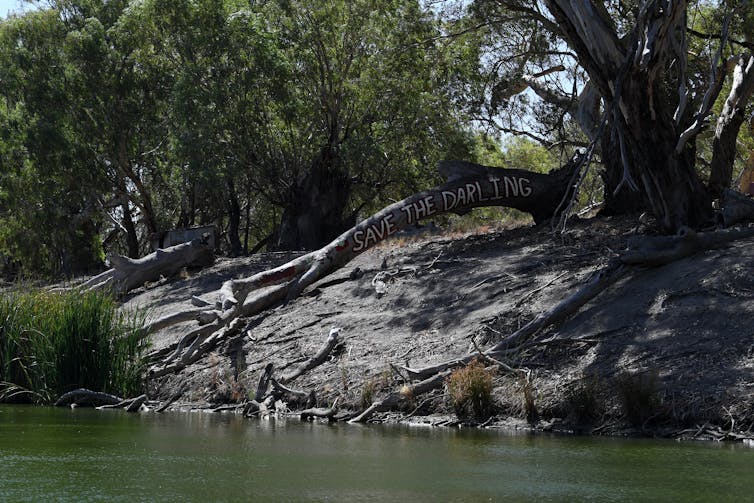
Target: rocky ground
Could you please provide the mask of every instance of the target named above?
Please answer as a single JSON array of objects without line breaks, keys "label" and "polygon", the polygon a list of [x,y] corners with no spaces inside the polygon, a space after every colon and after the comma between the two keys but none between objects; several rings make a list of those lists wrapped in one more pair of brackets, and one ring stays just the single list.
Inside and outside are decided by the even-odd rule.
[{"label": "rocky ground", "polygon": [[[420,367],[485,349],[569,295],[626,246],[627,237],[639,230],[636,218],[602,219],[573,222],[565,233],[555,235],[548,226],[518,228],[463,236],[426,235],[419,238],[396,237],[366,252],[289,303],[274,308],[251,320],[247,334],[219,346],[215,352],[177,374],[150,381],[150,397],[162,400],[181,395],[171,407],[215,409],[249,399],[266,364],[272,363],[278,376],[316,354],[332,327],[339,327],[341,342],[325,363],[289,383],[289,387],[316,394],[318,406],[327,407],[338,398],[339,418],[348,418],[407,383],[402,367]],[[493,416],[484,425],[607,434],[631,433],[733,439],[753,436],[754,410],[754,238],[662,266],[637,270],[602,294],[566,322],[545,331],[512,352],[502,365],[484,361],[493,377]],[[190,307],[190,297],[215,291],[228,278],[246,276],[290,260],[295,254],[278,253],[235,259],[218,259],[213,266],[139,289],[128,298],[125,307],[146,307],[153,318]],[[397,410],[377,414],[372,420],[438,424],[457,423],[445,386],[420,396],[408,397]],[[153,334],[153,347],[158,350],[175,342],[193,325],[189,322]],[[286,405],[292,410],[304,406],[294,400]]]}]

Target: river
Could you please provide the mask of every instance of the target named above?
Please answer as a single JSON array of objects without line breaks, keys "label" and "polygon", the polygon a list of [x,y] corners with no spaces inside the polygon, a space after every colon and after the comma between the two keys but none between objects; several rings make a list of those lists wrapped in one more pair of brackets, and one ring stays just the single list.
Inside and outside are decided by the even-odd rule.
[{"label": "river", "polygon": [[130,414],[120,411],[12,406],[0,406],[0,501],[124,501],[399,501],[403,502],[466,501],[744,501],[754,498],[754,450],[742,445],[552,436],[455,429],[313,424],[290,420],[249,420],[237,416],[198,413]]}]

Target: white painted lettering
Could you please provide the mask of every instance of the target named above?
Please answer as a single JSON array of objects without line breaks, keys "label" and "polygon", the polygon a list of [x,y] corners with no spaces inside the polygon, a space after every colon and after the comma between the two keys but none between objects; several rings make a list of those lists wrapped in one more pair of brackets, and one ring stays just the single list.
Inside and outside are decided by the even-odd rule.
[{"label": "white painted lettering", "polygon": [[488,180],[493,184],[494,190],[494,197],[492,197],[496,200],[501,198],[499,185],[500,179],[497,177],[492,177]]},{"label": "white painted lettering", "polygon": [[453,192],[449,191],[443,191],[442,194],[444,211],[449,211],[453,209],[457,204],[457,198]]},{"label": "white painted lettering", "polygon": [[530,184],[530,180],[523,178],[519,178],[518,183],[521,195],[524,197],[527,197],[531,195],[533,190]]},{"label": "white painted lettering", "polygon": [[384,218],[383,222],[385,223],[386,233],[387,231],[387,236],[389,236],[396,232],[397,230],[393,221],[394,215],[393,213],[390,213]]},{"label": "white painted lettering", "polygon": [[353,250],[354,252],[358,252],[364,249],[364,245],[363,238],[364,232],[363,230],[359,230],[355,232],[354,231],[353,237],[354,245]]},{"label": "white painted lettering", "polygon": [[406,215],[406,219],[408,224],[414,223],[413,222],[413,216],[411,210],[411,205],[403,207],[401,209]]},{"label": "white painted lettering", "polygon": [[467,196],[467,200],[468,204],[471,204],[475,202],[475,194],[477,194],[477,188],[475,184],[467,184],[466,187],[467,192],[468,192]]},{"label": "white painted lettering", "polygon": [[517,183],[515,179],[506,176],[504,179],[505,191],[506,197],[510,197],[511,191],[515,198],[519,195],[519,188]]}]

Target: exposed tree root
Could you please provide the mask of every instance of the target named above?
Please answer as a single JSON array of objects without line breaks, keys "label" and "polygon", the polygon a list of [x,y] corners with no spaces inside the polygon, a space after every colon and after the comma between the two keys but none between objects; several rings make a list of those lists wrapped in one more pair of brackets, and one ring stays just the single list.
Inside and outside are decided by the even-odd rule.
[{"label": "exposed tree root", "polygon": [[[615,260],[605,268],[593,275],[587,283],[575,293],[541,314],[512,334],[505,337],[491,348],[483,352],[483,355],[494,359],[502,357],[514,346],[526,340],[548,327],[564,321],[604,290],[622,278],[629,272],[629,268]],[[449,360],[430,366],[417,369],[406,367],[400,367],[414,379],[425,379],[440,372],[467,364],[480,355],[476,353],[471,353],[462,357]]]}]

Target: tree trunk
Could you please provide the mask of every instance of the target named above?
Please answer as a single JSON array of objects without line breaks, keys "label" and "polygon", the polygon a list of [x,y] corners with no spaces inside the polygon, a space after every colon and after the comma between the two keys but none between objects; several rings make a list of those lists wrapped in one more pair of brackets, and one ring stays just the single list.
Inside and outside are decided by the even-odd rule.
[{"label": "tree trunk", "polygon": [[[636,209],[636,199],[644,199],[661,224],[668,230],[674,231],[684,225],[698,226],[711,221],[711,207],[708,193],[696,174],[694,139],[699,130],[686,127],[682,120],[676,121],[674,111],[681,101],[677,92],[679,82],[673,81],[665,66],[672,57],[685,58],[685,45],[675,37],[686,30],[686,2],[645,2],[631,33],[619,38],[615,24],[601,2],[588,1],[548,0],[546,4],[569,44],[579,56],[579,61],[605,101],[609,122],[605,148],[607,205],[611,210]],[[634,194],[619,195],[627,189],[633,190]],[[684,118],[682,107],[678,106],[680,115]]]},{"label": "tree trunk", "polygon": [[237,305],[241,308],[249,292],[259,288],[288,282],[288,298],[296,297],[304,288],[347,263],[359,254],[402,229],[432,215],[448,212],[464,213],[475,207],[503,206],[515,208],[530,213],[537,223],[546,221],[566,206],[563,202],[572,194],[573,186],[572,178],[581,159],[574,159],[563,167],[546,175],[529,171],[489,167],[462,161],[440,162],[439,171],[449,179],[446,184],[414,195],[387,207],[343,233],[321,249],[298,258],[281,266],[244,279],[227,281],[220,290],[220,302],[222,310],[228,310]]},{"label": "tree trunk", "polygon": [[228,239],[230,247],[230,255],[234,257],[241,255],[243,249],[240,240],[240,230],[241,210],[240,205],[233,180],[229,176],[225,178],[228,192],[228,211],[229,215],[228,234]]},{"label": "tree trunk", "polygon": [[[527,171],[488,167],[461,161],[442,162],[439,171],[449,179],[444,185],[418,193],[387,207],[343,233],[321,249],[302,256],[282,265],[245,278],[226,281],[211,301],[199,299],[208,309],[197,316],[199,325],[186,335],[174,346],[175,350],[162,364],[150,369],[150,375],[156,377],[179,371],[216,346],[219,341],[240,330],[239,317],[253,316],[283,300],[296,298],[304,289],[342,267],[359,254],[406,227],[432,215],[448,212],[465,212],[474,207],[499,206],[512,207],[531,213],[537,222],[543,222],[562,211],[573,192],[573,179],[581,160],[576,158],[563,167],[546,175]],[[186,318],[181,314],[152,324],[163,328]],[[255,296],[249,294],[257,289]]]},{"label": "tree trunk", "polygon": [[304,178],[298,182],[293,190],[290,203],[283,213],[273,248],[284,250],[309,250],[318,249],[355,224],[345,216],[351,188],[351,184],[348,174],[340,171],[335,165],[336,161],[332,148],[328,146],[323,149]]},{"label": "tree trunk", "polygon": [[127,199],[121,206],[123,214],[123,227],[126,232],[126,241],[129,258],[138,258],[140,254],[138,237],[130,208],[130,203]]},{"label": "tree trunk", "polygon": [[730,187],[736,151],[736,144],[740,128],[745,118],[746,105],[754,90],[754,56],[749,55],[748,57],[741,56],[734,70],[732,87],[717,122],[713,144],[713,155],[711,165],[711,173],[709,183],[709,187],[713,197],[719,198],[723,196],[724,190]]}]

